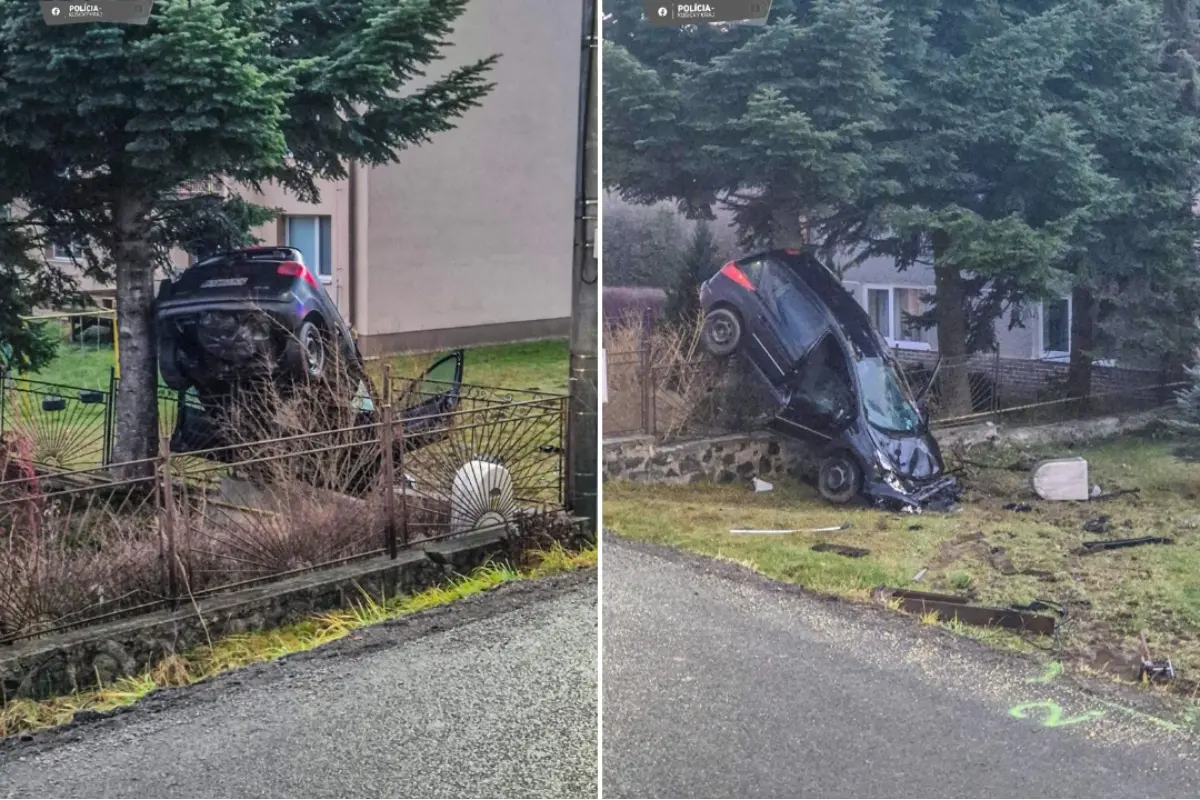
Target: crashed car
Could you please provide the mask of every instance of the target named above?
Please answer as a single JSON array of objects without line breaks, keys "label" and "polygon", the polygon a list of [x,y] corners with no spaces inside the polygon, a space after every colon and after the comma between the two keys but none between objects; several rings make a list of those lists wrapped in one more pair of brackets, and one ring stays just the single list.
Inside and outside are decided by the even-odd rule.
[{"label": "crashed car", "polygon": [[[179,392],[178,412],[170,449],[183,453],[229,447],[227,417],[239,388],[271,380],[283,392],[298,384],[318,380],[338,395],[329,400],[348,405],[349,416],[363,427],[381,421],[373,389],[352,332],[320,282],[309,271],[299,250],[287,247],[253,247],[225,253],[204,260],[185,270],[176,281],[163,281],[156,304],[160,373],[166,386]],[[403,450],[412,450],[440,440],[449,428],[448,414],[460,404],[464,356],[460,349],[441,357],[402,394],[396,417],[404,422]],[[233,461],[239,455],[228,448],[214,457]]]},{"label": "crashed car", "polygon": [[923,507],[951,505],[960,492],[956,480],[946,473],[941,453],[924,414],[888,346],[863,309],[829,269],[809,250],[776,250],[732,261],[702,285],[700,295],[704,316],[700,343],[712,356],[727,357],[739,352],[768,386],[780,409],[767,424],[773,431],[815,446],[818,455],[817,486],[823,498],[840,505],[861,496],[879,505],[917,510]]},{"label": "crashed car", "polygon": [[336,361],[353,368],[362,363],[353,336],[324,287],[306,266],[300,250],[287,247],[255,247],[228,252],[203,260],[184,271],[176,281],[163,281],[156,301],[159,365],[164,383],[171,389],[182,390],[195,386],[212,390],[270,369],[272,378],[323,378]]}]

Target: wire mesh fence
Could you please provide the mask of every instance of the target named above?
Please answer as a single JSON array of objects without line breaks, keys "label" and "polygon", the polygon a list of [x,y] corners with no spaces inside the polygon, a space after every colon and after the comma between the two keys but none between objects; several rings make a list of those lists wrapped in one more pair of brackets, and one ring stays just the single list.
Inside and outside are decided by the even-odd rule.
[{"label": "wire mesh fence", "polygon": [[50,447],[36,441],[45,428],[5,424],[0,455],[0,547],[0,645],[141,610],[172,606],[250,584],[384,553],[396,557],[403,549],[474,530],[497,529],[516,542],[563,509],[565,397],[456,385],[452,388],[428,386],[401,399],[409,406],[384,405],[369,421],[228,443],[184,454],[172,453],[166,437],[156,459],[118,464],[77,464],[38,457]]},{"label": "wire mesh fence", "polygon": [[[624,345],[624,350],[605,349],[607,398],[603,415],[604,436],[650,435],[667,439],[735,432],[761,427],[778,409],[777,403],[754,368],[738,357],[719,361],[703,355],[692,342],[681,345],[679,332],[662,332],[648,328],[608,334],[609,344]],[[1087,392],[1073,391],[1068,382],[1069,364],[1005,358],[994,352],[938,361],[936,353],[896,350],[897,358],[910,388],[922,395],[922,403],[934,424],[941,427],[990,421],[1017,424],[1048,423],[1104,414],[1138,412],[1169,405],[1184,383],[1167,381],[1157,372],[1094,365]]]}]

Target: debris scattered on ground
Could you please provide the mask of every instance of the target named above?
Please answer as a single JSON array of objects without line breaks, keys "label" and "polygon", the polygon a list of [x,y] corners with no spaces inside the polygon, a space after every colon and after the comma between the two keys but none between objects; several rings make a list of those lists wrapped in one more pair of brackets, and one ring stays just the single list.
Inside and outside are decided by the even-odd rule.
[{"label": "debris scattered on ground", "polygon": [[1098,552],[1105,550],[1118,549],[1149,544],[1173,544],[1173,538],[1149,536],[1147,537],[1092,541],[1083,543],[1075,552],[1079,554],[1086,554]]},{"label": "debris scattered on ground", "polygon": [[927,568],[922,568],[912,579],[913,582],[919,582],[924,576],[928,572]]},{"label": "debris scattered on ground", "polygon": [[1152,658],[1148,644],[1145,631],[1140,634],[1140,639],[1142,655],[1142,662],[1139,670],[1138,679],[1143,682],[1164,681],[1171,681],[1175,679],[1176,673],[1170,658],[1156,660]]},{"label": "debris scattered on ground", "polygon": [[1129,494],[1136,494],[1140,493],[1140,488],[1133,488],[1131,489],[1121,489],[1092,495],[1090,500],[1095,501],[1107,500]]},{"label": "debris scattered on ground", "polygon": [[1105,533],[1109,531],[1109,527],[1110,517],[1106,515],[1102,515],[1084,522],[1083,530],[1093,533]]},{"label": "debris scattered on ground", "polygon": [[1026,503],[1010,503],[1002,507],[1006,510],[1020,513],[1031,512],[1033,509],[1031,505]]},{"label": "debris scattered on ground", "polygon": [[755,477],[752,480],[754,491],[757,493],[771,492],[775,486],[773,484]]},{"label": "debris scattered on ground", "polygon": [[1031,474],[1031,486],[1037,496],[1046,500],[1069,501],[1084,501],[1090,498],[1087,460],[1081,457],[1068,457],[1070,458],[1051,459],[1040,462],[1035,466]]},{"label": "debris scattered on ground", "polygon": [[1022,605],[1018,604],[1010,606],[1013,610],[1023,612],[1031,612],[1050,611],[1061,617],[1066,613],[1064,607],[1060,604],[1055,602],[1042,599],[1034,599],[1031,603]]},{"label": "debris scattered on ground", "polygon": [[917,531],[922,530],[924,526],[920,524],[914,524],[910,525],[906,528],[910,531]]},{"label": "debris scattered on ground", "polygon": [[866,549],[837,544],[825,543],[820,543],[810,548],[816,552],[828,552],[852,558],[860,558],[868,555],[870,551]]},{"label": "debris scattered on ground", "polygon": [[804,529],[734,529],[730,530],[730,534],[771,534],[780,535],[802,533],[816,533],[835,532],[847,530],[853,526],[849,523],[843,523],[842,525],[829,527]]},{"label": "debris scattered on ground", "polygon": [[957,619],[964,623],[983,627],[996,625],[1017,630],[1026,630],[1043,635],[1053,635],[1056,626],[1057,618],[1020,610],[970,605],[965,597],[891,588],[889,592],[891,598],[899,600],[903,610],[916,614],[936,613],[940,620],[947,622]]},{"label": "debris scattered on ground", "polygon": [[1092,487],[1090,497],[1094,499],[1102,494],[1101,486],[1097,484]]}]

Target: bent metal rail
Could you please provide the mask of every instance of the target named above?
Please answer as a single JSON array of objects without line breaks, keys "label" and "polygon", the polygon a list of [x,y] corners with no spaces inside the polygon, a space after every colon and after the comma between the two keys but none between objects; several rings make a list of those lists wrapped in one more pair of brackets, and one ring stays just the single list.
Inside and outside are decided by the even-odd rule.
[{"label": "bent metal rail", "polygon": [[[378,423],[249,442],[187,455],[171,454],[165,444],[155,459],[117,464],[72,464],[70,458],[53,463],[37,458],[36,434],[55,429],[14,414],[5,420],[0,487],[0,534],[6,555],[0,562],[0,645],[135,613],[172,606],[216,593],[367,557],[399,552],[481,526],[502,525],[521,533],[552,525],[563,505],[565,397],[464,387],[458,408],[433,419],[409,419],[409,425],[435,423],[440,436],[415,449],[406,446],[405,428],[385,405]],[[51,415],[63,410],[43,410],[40,397],[68,397],[67,387],[7,385],[8,407],[21,403]],[[100,407],[99,418],[73,422],[103,429],[103,403],[83,403]]]}]

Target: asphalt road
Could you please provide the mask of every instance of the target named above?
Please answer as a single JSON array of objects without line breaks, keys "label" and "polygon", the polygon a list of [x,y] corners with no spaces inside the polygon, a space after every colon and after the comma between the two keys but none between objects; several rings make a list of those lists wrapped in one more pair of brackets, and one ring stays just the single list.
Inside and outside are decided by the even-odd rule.
[{"label": "asphalt road", "polygon": [[153,695],[130,711],[23,742],[0,744],[0,797],[595,797],[597,793],[597,596],[595,571],[517,584],[403,620],[370,628],[351,639],[272,664],[244,669],[195,687]]},{"label": "asphalt road", "polygon": [[1040,664],[993,652],[978,644],[894,614],[822,600],[758,577],[738,566],[608,537],[603,542],[603,784],[605,797],[1194,797],[1200,782],[1196,744],[1185,731],[1172,731],[1147,713],[1161,713],[1161,699],[1111,686],[1095,689],[1048,677]]}]

